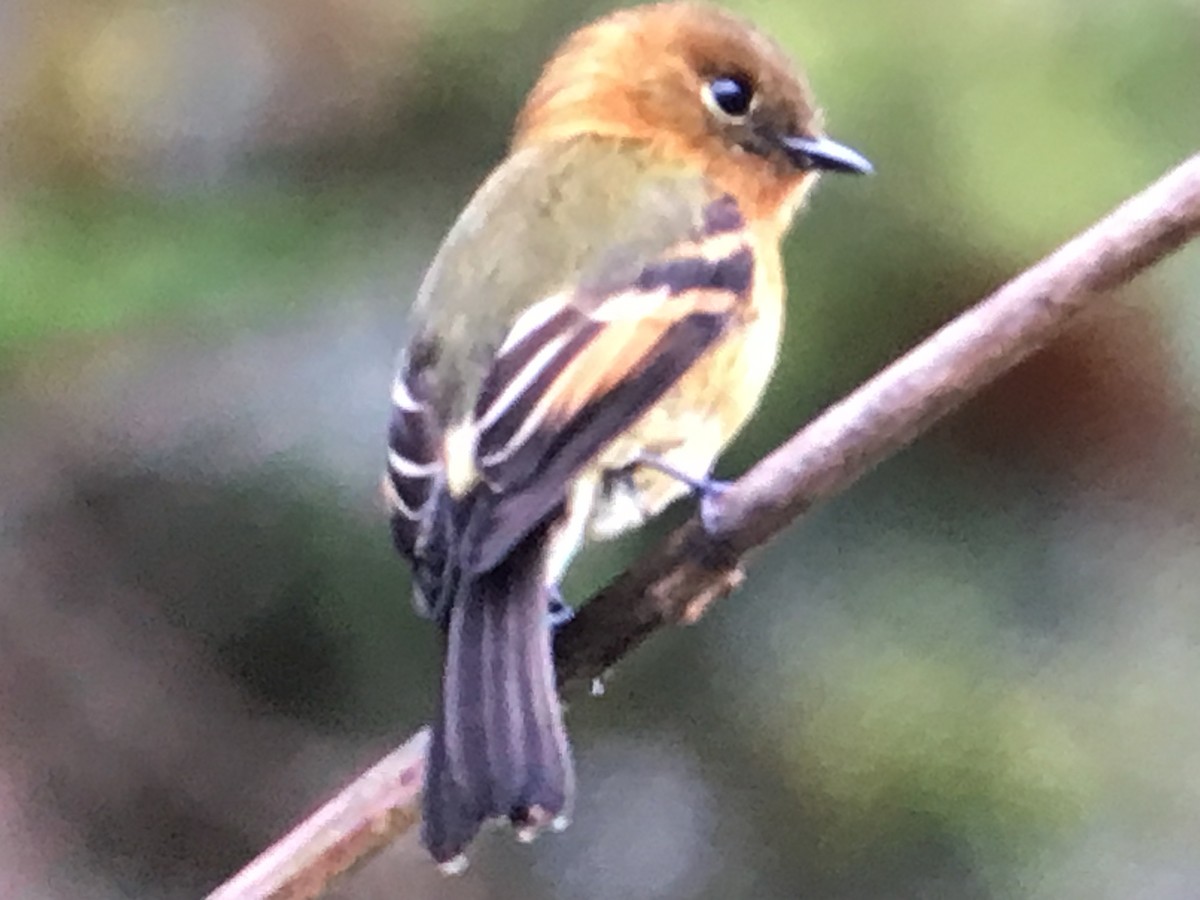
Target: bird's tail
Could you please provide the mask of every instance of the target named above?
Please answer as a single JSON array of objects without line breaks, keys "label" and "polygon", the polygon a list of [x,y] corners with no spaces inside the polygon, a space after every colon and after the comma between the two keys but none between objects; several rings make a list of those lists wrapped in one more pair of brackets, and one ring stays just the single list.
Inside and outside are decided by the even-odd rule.
[{"label": "bird's tail", "polygon": [[497,568],[478,576],[460,575],[445,615],[445,648],[440,704],[429,752],[424,797],[423,842],[439,863],[454,864],[487,819],[509,818],[522,836],[531,838],[544,826],[564,826],[573,791],[573,768],[556,687],[548,612],[549,593],[543,582],[545,529],[538,529],[522,541]]}]

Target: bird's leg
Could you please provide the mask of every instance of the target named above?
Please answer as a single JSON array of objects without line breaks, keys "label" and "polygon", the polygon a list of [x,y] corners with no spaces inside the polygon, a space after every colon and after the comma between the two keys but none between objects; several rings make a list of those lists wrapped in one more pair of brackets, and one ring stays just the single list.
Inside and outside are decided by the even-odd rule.
[{"label": "bird's leg", "polygon": [[676,467],[658,455],[644,452],[638,455],[630,465],[630,468],[641,466],[655,470],[688,486],[698,499],[701,520],[708,532],[715,533],[714,525],[719,511],[717,507],[721,497],[730,486],[731,482],[715,479],[708,475],[695,476]]},{"label": "bird's leg", "polygon": [[548,613],[549,623],[552,631],[556,631],[572,619],[574,614],[573,608],[564,601],[560,587],[556,584],[550,584],[547,589],[549,596]]},{"label": "bird's leg", "polygon": [[712,478],[706,475],[697,477],[683,471],[656,454],[641,453],[632,462],[630,468],[643,467],[653,469],[686,485],[701,498],[722,493],[729,487],[729,482]]}]

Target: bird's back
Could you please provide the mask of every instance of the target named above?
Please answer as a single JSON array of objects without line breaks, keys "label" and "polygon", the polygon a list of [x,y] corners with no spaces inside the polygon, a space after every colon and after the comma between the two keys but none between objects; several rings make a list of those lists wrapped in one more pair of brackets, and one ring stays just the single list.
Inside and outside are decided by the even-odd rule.
[{"label": "bird's back", "polygon": [[628,282],[649,261],[697,227],[714,192],[702,177],[655,164],[648,152],[620,152],[613,142],[585,137],[548,147],[529,148],[514,155],[484,183],[451,229],[421,285],[410,319],[408,348],[401,368],[418,358],[427,365],[434,410],[443,426],[453,425],[469,415],[493,358],[521,313],[544,298],[570,290],[576,303],[585,303],[588,295],[602,295],[608,285]]}]

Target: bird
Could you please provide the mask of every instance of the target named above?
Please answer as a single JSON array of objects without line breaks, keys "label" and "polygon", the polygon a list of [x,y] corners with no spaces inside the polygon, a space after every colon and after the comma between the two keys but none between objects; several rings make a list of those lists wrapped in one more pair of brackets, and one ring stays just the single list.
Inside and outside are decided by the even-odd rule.
[{"label": "bird", "polygon": [[686,494],[719,497],[713,463],[754,411],[773,371],[783,333],[785,289],[780,243],[819,174],[871,172],[864,156],[827,136],[807,81],[782,47],[744,19],[719,7],[678,0],[616,10],[572,33],[545,65],[517,117],[508,154],[483,182],[446,235],[416,292],[392,388],[384,487],[393,543],[412,568],[414,604],[440,626],[443,665],[423,788],[422,843],[446,872],[465,867],[465,851],[487,821],[509,820],[521,840],[565,827],[571,813],[575,776],[552,664],[553,630],[566,614],[558,585],[579,546],[635,528]]}]

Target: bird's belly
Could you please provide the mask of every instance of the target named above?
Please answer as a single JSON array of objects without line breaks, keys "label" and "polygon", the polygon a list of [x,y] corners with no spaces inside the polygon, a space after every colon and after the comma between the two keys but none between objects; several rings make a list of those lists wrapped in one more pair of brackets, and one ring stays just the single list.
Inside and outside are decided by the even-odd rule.
[{"label": "bird's belly", "polygon": [[643,455],[654,455],[678,470],[698,479],[708,475],[722,449],[730,442],[754,412],[774,367],[782,317],[762,314],[732,330],[732,334],[703,356],[635,425],[606,449],[594,474],[597,489],[588,525],[589,537],[606,539],[645,522],[678,498],[690,492],[689,486],[676,478],[646,466],[629,469],[630,464]]}]

